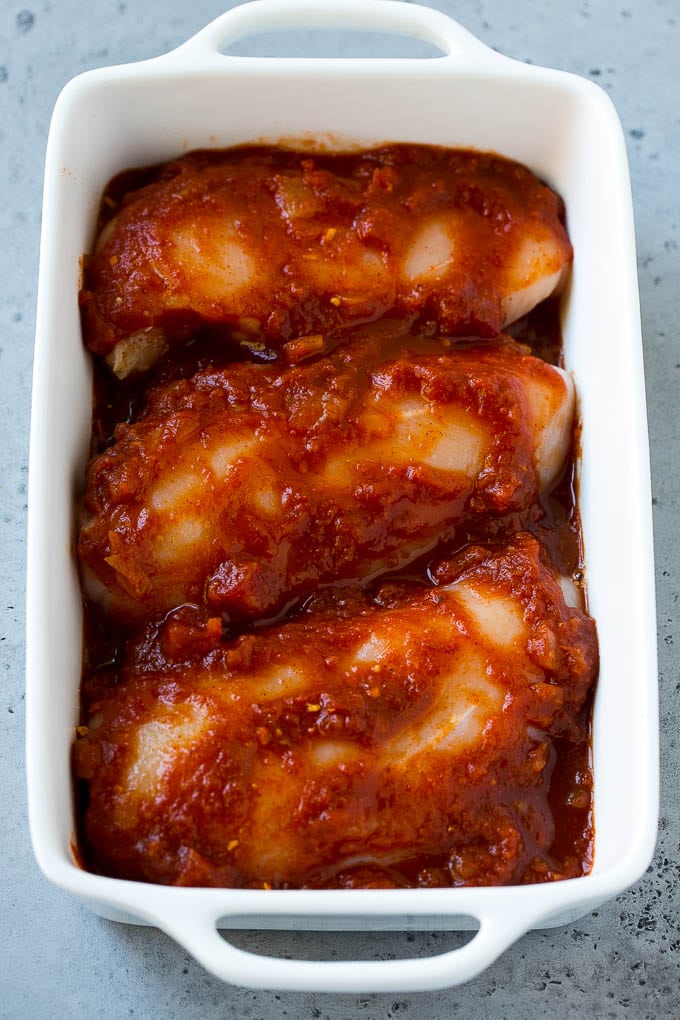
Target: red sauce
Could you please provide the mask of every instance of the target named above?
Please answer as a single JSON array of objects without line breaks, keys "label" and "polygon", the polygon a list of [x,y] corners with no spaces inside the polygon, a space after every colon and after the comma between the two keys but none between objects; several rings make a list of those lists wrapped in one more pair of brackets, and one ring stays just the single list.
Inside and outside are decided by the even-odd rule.
[{"label": "red sauce", "polygon": [[[218,623],[207,606],[157,614],[146,621],[117,620],[85,598],[85,651],[82,694],[82,725],[90,725],[100,705],[116,704],[117,691],[131,686],[130,719],[141,718],[155,697],[178,698],[198,663],[238,653],[274,626],[304,625],[309,616],[342,620],[348,611],[370,612],[393,592],[430,590],[443,562],[458,561],[481,543],[492,554],[523,532],[536,536],[557,570],[583,591],[583,560],[574,471],[577,435],[563,471],[548,495],[540,494],[527,506],[504,513],[482,512],[441,528],[424,553],[399,569],[382,568],[377,576],[348,575],[339,587],[323,579],[305,591],[296,589],[286,603],[246,621],[227,615]],[[498,842],[503,804],[494,800],[493,785],[470,783],[477,792],[479,818],[469,824],[476,837],[452,856],[441,853],[441,833],[432,834],[432,851],[422,850],[428,839],[416,838],[414,852],[393,864],[360,864],[340,870],[327,862],[298,871],[292,880],[261,880],[248,870],[224,864],[210,870],[198,849],[189,852],[181,867],[160,860],[139,866],[124,849],[101,852],[107,824],[89,808],[89,789],[102,749],[87,736],[76,745],[75,765],[80,801],[80,852],[87,868],[125,877],[208,885],[414,886],[546,881],[588,873],[592,863],[593,835],[591,749],[591,698],[588,694],[549,743],[549,753],[519,843],[511,839],[501,853]],[[180,322],[172,345],[146,373],[117,380],[101,361],[96,361],[92,453],[96,457],[116,442],[116,428],[144,420],[150,394],[203,371],[218,370],[234,364],[284,366],[288,357],[268,326],[262,343],[234,344],[233,325],[187,317]],[[360,183],[381,174],[380,165],[405,167],[410,201],[416,206],[427,201],[413,173],[464,164],[468,191],[470,176],[479,175],[478,190],[467,200],[484,204],[489,173],[498,174],[505,164],[527,194],[536,186],[502,159],[463,153],[396,147],[386,153],[342,157],[314,156],[317,189],[326,187],[330,196],[324,215],[336,215],[347,195],[332,188],[335,177]],[[543,302],[507,331],[549,365],[563,363],[558,298]],[[127,172],[112,180],[101,204],[100,227],[149,189],[182,176],[177,163],[161,168]],[[253,748],[286,739],[294,749],[308,706],[303,702],[273,719],[263,709],[252,734]],[[431,299],[417,309],[396,303],[403,322],[412,325],[437,350],[442,305]],[[265,165],[278,171],[298,166],[298,155],[258,149],[227,154],[229,161],[243,168]],[[345,324],[335,316],[318,352],[312,350],[303,363],[313,366],[346,342]],[[318,324],[323,299],[307,297],[301,325],[289,313],[283,335],[288,340]],[[161,669],[178,673],[172,696],[143,677]],[[193,168],[209,171],[226,158],[217,153],[197,153],[187,159]],[[324,807],[310,800],[298,822],[314,828]],[[220,825],[220,817],[201,814],[204,835],[199,832],[194,847],[209,843],[208,828]],[[409,712],[408,687],[393,691],[402,715]],[[491,335],[500,328],[496,311],[478,332]],[[91,260],[86,277],[86,309],[96,280]],[[365,788],[366,804],[379,801],[379,790]],[[466,313],[459,322],[479,327],[482,319]],[[362,784],[356,776],[347,788],[361,798]],[[375,725],[380,729],[380,711],[388,702],[377,699]],[[524,744],[513,766],[522,776]],[[493,835],[486,839],[482,822],[486,811]],[[370,319],[385,313],[379,302],[365,317]],[[362,805],[348,803],[348,824]],[[477,341],[463,334],[460,351]],[[553,197],[553,211],[561,217],[561,203]],[[499,856],[489,860],[490,841]],[[364,230],[374,221],[364,213]],[[113,744],[105,754],[120,756]],[[134,677],[142,676],[135,696]]]},{"label": "red sauce", "polygon": [[[572,251],[564,227],[561,200],[524,167],[493,155],[420,146],[392,146],[353,156],[299,154],[283,150],[255,149],[194,153],[166,166],[117,177],[108,190],[100,219],[104,226],[96,251],[85,260],[85,283],[81,296],[85,340],[92,350],[107,357],[118,373],[138,363],[139,351],[130,352],[128,339],[141,336],[155,351],[182,343],[206,326],[227,346],[244,344],[263,357],[273,357],[297,337],[321,334],[331,338],[347,326],[370,322],[387,313],[416,317],[421,327],[449,335],[495,336],[507,318],[506,299],[537,269],[532,257],[540,247],[540,272],[549,275],[568,269]],[[225,257],[231,266],[229,274],[215,274],[210,267]]]}]

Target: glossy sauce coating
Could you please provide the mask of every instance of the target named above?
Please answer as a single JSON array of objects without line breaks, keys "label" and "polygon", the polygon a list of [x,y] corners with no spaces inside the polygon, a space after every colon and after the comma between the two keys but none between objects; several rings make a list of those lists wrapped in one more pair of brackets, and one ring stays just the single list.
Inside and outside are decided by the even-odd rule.
[{"label": "glossy sauce coating", "polygon": [[[219,621],[197,622],[186,609],[147,631],[131,648],[115,684],[107,671],[93,675],[84,687],[84,727],[75,749],[75,774],[88,783],[89,801],[84,821],[91,866],[115,876],[163,883],[260,887],[328,887],[480,885],[573,878],[588,869],[587,847],[581,843],[555,854],[555,820],[547,798],[555,762],[554,739],[584,740],[588,729],[583,710],[596,675],[597,647],[593,621],[571,603],[573,593],[543,561],[537,540],[523,534],[496,550],[476,546],[436,568],[437,588],[393,583],[379,588],[371,600],[351,590],[334,599],[327,597],[294,621],[224,643]],[[591,794],[576,783],[566,792],[561,811],[583,813]]]},{"label": "glossy sauce coating", "polygon": [[493,155],[414,146],[391,146],[375,152],[327,156],[258,148],[194,154],[162,167],[121,174],[105,192],[96,252],[87,258],[81,302],[85,340],[97,356],[93,442],[78,545],[86,612],[81,724],[74,751],[83,865],[104,874],[161,883],[263,887],[368,887],[478,885],[549,881],[590,871],[593,843],[590,707],[597,668],[596,627],[583,611],[582,554],[574,487],[574,387],[561,365],[558,300],[571,258],[560,199],[523,167]]},{"label": "glossy sauce coating", "polygon": [[251,149],[196,153],[145,174],[129,175],[109,192],[108,214],[93,254],[87,259],[81,300],[85,340],[92,350],[103,355],[119,377],[147,369],[168,347],[183,342],[203,326],[222,327],[222,342],[276,350],[297,337],[333,334],[349,324],[372,321],[388,313],[419,317],[447,335],[493,336],[561,287],[573,255],[562,221],[562,206],[558,197],[523,166],[493,155],[415,146],[393,146],[355,155],[306,155],[278,150]]},{"label": "glossy sauce coating", "polygon": [[210,610],[239,621],[273,616],[292,600],[311,595],[318,585],[345,580],[359,581],[404,565],[430,547],[443,530],[480,515],[496,518],[525,509],[558,479],[570,447],[573,423],[573,390],[570,378],[508,339],[455,346],[414,336],[389,323],[364,329],[329,356],[283,370],[244,363],[203,372],[149,391],[145,415],[135,424],[118,427],[115,443],[89,466],[84,518],[78,548],[86,591],[114,619],[139,622],[186,602],[206,604]]}]

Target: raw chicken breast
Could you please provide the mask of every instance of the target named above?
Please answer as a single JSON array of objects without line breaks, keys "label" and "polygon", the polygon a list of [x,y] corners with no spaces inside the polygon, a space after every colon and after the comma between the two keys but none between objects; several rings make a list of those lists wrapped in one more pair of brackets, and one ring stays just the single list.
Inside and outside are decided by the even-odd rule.
[{"label": "raw chicken breast", "polygon": [[533,538],[521,533],[502,548],[473,547],[437,568],[438,587],[390,584],[379,589],[372,600],[346,588],[290,622],[224,643],[219,620],[201,623],[183,609],[129,647],[127,661],[118,671],[92,675],[84,687],[84,722],[74,755],[76,774],[88,787],[84,825],[89,866],[116,877],[172,884],[283,887],[501,884],[569,877],[581,873],[578,856],[561,857],[553,847],[554,823],[549,796],[556,738],[586,734],[588,720],[581,711],[595,677],[597,657],[594,623],[581,611],[565,604],[559,581]]},{"label": "raw chicken breast", "polygon": [[400,567],[429,549],[444,532],[472,519],[496,519],[526,509],[557,480],[571,445],[574,399],[571,378],[508,339],[444,347],[441,341],[412,336],[400,327],[384,323],[365,328],[330,355],[282,369],[244,363],[203,370],[190,378],[151,390],[145,415],[135,424],[118,426],[115,443],[90,464],[78,550],[86,592],[113,619],[137,623],[186,602],[203,604],[235,621],[272,617],[294,599],[307,597],[319,584],[372,578],[377,572]]},{"label": "raw chicken breast", "polygon": [[277,349],[300,336],[333,334],[343,326],[374,320],[390,312],[435,323],[441,334],[492,336],[561,287],[573,255],[562,221],[562,201],[525,168],[498,156],[430,147],[394,146],[354,155],[311,155],[278,150],[250,149],[195,153],[146,175],[149,184],[126,192],[119,181],[110,204],[115,212],[102,229],[94,254],[87,259],[81,301],[86,344],[105,357],[118,377],[148,369],[160,355],[206,326],[220,331],[225,343]]}]

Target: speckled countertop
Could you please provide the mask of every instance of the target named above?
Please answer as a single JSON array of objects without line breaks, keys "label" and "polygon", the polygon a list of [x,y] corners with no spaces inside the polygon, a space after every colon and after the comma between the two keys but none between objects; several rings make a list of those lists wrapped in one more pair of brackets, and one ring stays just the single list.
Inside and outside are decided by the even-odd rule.
[{"label": "speckled countertop", "polygon": [[[680,44],[680,0],[432,0],[431,5],[455,17],[487,43],[512,56],[590,76],[611,94],[622,120],[629,148],[635,205],[653,476],[660,664],[662,803],[657,851],[647,875],[635,887],[573,926],[528,934],[481,977],[461,988],[432,994],[336,996],[252,992],[223,985],[208,975],[167,937],[153,929],[122,926],[102,920],[42,879],[32,858],[27,825],[24,768],[24,583],[26,488],[31,370],[43,163],[49,120],[58,91],[69,78],[88,68],[153,56],[174,47],[231,4],[222,0],[169,1],[153,5],[144,0],[52,0],[23,6],[3,0],[0,13],[0,408],[4,435],[0,448],[0,577],[0,779],[2,795],[0,929],[4,954],[0,966],[0,1017],[23,1018],[224,1017],[280,1018],[467,1018],[680,1017],[680,752],[678,747],[680,619],[678,612],[680,565],[677,520],[680,498],[680,347],[676,325],[680,271],[680,76],[676,59]],[[242,933],[237,942],[259,951],[311,955],[321,946],[339,958],[372,958],[438,952],[456,941],[448,934],[339,935]],[[332,40],[335,54],[350,44],[341,34]],[[298,34],[280,45],[312,45]]]}]

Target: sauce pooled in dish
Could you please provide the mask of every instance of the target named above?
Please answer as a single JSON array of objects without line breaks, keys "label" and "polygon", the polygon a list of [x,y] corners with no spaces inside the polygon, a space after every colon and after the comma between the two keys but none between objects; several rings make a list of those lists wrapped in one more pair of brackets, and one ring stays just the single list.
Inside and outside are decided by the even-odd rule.
[{"label": "sauce pooled in dish", "polygon": [[559,880],[590,871],[593,840],[590,713],[597,668],[596,626],[586,613],[579,520],[574,494],[575,386],[562,367],[558,299],[572,260],[560,198],[525,168],[491,154],[397,145],[357,154],[323,155],[259,148],[194,153],[162,167],[122,174],[106,189],[95,250],[86,260],[81,301],[84,337],[97,359],[92,452],[81,509],[78,553],[84,594],[86,645],[74,769],[79,795],[80,852],[87,868],[116,877],[169,884],[263,888],[340,888],[493,885]]}]

